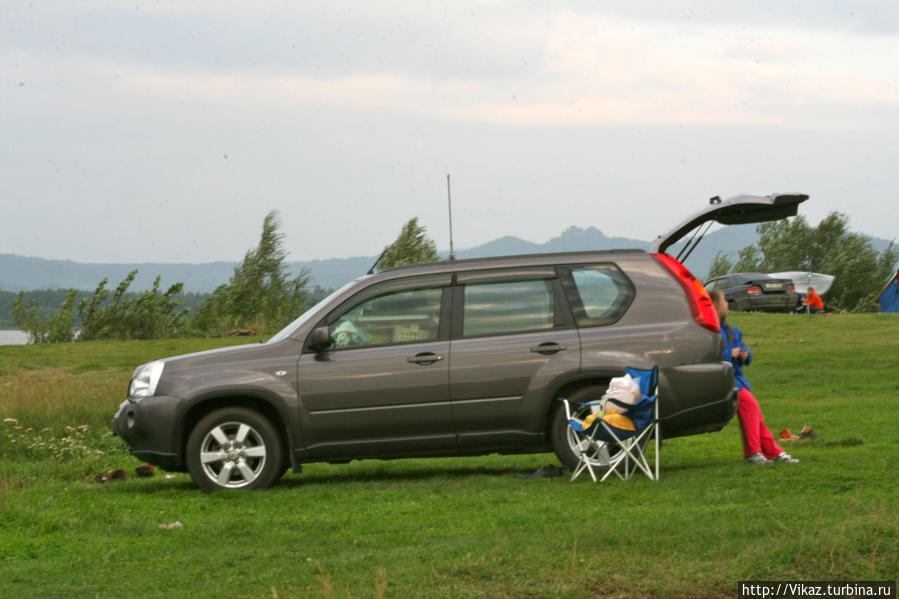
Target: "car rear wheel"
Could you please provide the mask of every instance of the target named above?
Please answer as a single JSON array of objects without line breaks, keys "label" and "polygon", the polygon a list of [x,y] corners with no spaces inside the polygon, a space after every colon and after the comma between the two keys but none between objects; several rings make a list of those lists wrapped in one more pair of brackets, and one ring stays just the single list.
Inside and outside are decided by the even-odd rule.
[{"label": "car rear wheel", "polygon": [[187,442],[187,467],[195,484],[207,492],[222,489],[253,489],[266,488],[276,481],[285,471],[282,441],[269,420],[257,412],[245,408],[231,407],[215,411],[202,418],[193,429]]},{"label": "car rear wheel", "polygon": [[[550,432],[554,451],[564,466],[571,470],[575,469],[585,448],[568,425],[564,406],[560,404],[554,414]],[[589,409],[578,405],[599,400],[606,390],[606,386],[596,385],[579,388],[567,398],[571,407],[573,416],[582,418],[590,413]],[[600,467],[607,465],[596,462],[594,466]]]}]

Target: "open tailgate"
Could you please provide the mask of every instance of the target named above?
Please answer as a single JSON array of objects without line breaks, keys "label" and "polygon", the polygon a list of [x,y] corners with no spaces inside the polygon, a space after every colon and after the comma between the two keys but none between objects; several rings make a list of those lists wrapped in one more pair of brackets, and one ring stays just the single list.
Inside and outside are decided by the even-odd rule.
[{"label": "open tailgate", "polygon": [[668,232],[657,237],[651,245],[651,252],[662,252],[679,241],[691,231],[701,225],[711,221],[726,225],[756,223],[783,219],[797,214],[799,204],[808,199],[809,195],[796,193],[781,194],[777,193],[765,196],[740,195],[724,200],[717,197],[711,199],[708,207],[692,216]]}]

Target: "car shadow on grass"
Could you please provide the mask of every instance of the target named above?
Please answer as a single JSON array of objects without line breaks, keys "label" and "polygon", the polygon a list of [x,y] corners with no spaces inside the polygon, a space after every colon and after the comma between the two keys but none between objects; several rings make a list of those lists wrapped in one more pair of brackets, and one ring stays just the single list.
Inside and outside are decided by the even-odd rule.
[{"label": "car shadow on grass", "polygon": [[176,479],[167,480],[161,477],[150,480],[140,480],[136,479],[119,482],[108,482],[102,485],[92,485],[99,490],[127,494],[143,494],[170,493],[174,491],[200,490],[186,474],[183,478],[180,476]]},{"label": "car shadow on grass", "polygon": [[[275,489],[285,489],[366,483],[393,483],[442,480],[447,481],[459,481],[481,477],[487,477],[499,480],[512,478],[525,481],[524,475],[530,474],[537,467],[505,466],[492,466],[424,467],[399,467],[375,465],[356,466],[316,465],[307,468],[310,472],[294,473],[290,470],[270,488]],[[187,473],[176,473],[174,478],[165,478],[165,474],[149,479],[132,479],[95,485],[100,490],[131,494],[145,494],[168,493],[175,491],[200,491]],[[556,477],[567,482],[568,476]]]},{"label": "car shadow on grass", "polygon": [[323,472],[288,474],[277,483],[275,487],[293,487],[340,484],[354,484],[362,482],[409,482],[429,480],[451,479],[456,480],[479,477],[503,478],[528,473],[534,469],[523,470],[519,467],[497,467],[485,466],[422,468],[397,470],[376,467],[363,470],[357,469],[344,469],[334,466]]}]

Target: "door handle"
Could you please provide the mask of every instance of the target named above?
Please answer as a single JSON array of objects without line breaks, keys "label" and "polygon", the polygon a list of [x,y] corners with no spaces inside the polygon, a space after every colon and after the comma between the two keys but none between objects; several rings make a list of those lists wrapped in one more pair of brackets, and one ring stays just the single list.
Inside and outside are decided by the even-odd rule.
[{"label": "door handle", "polygon": [[429,365],[434,363],[443,359],[442,355],[435,354],[431,352],[424,352],[408,358],[407,361],[410,363],[414,363],[422,365]]},{"label": "door handle", "polygon": [[564,345],[553,342],[546,342],[530,348],[530,352],[535,353],[539,353],[543,355],[549,355],[566,350],[566,346]]}]

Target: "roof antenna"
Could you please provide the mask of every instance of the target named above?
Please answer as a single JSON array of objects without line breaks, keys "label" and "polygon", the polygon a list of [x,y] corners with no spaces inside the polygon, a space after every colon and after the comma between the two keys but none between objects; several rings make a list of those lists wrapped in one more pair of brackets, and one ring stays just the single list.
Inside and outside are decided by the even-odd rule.
[{"label": "roof antenna", "polygon": [[447,174],[447,193],[448,199],[449,221],[450,247],[449,261],[455,261],[453,239],[452,212],[451,197],[450,178],[450,174]]},{"label": "roof antenna", "polygon": [[386,246],[369,270],[366,274],[370,275],[373,274],[376,268],[379,263],[383,258],[387,251],[390,246]]}]

